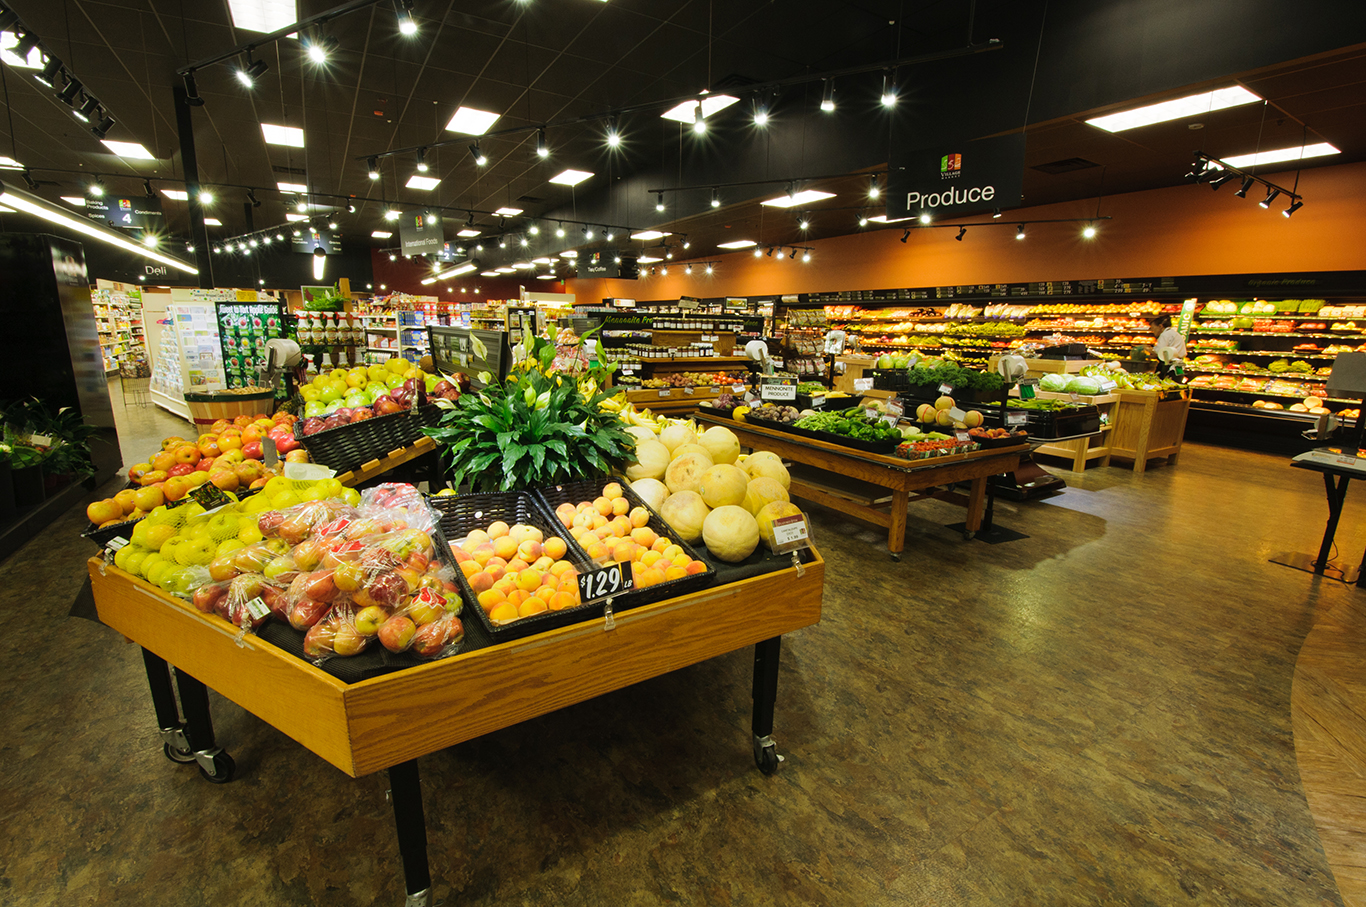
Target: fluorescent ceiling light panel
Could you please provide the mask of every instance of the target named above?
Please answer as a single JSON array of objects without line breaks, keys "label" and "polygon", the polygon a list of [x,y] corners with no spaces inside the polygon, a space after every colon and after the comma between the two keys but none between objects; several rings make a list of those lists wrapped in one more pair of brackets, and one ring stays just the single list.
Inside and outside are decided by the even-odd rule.
[{"label": "fluorescent ceiling light panel", "polygon": [[570,169],[566,170],[550,179],[549,182],[568,186],[575,186],[592,177],[594,173]]},{"label": "fluorescent ceiling light panel", "polygon": [[470,135],[484,135],[499,118],[500,114],[462,106],[454,114],[446,127],[446,131]]},{"label": "fluorescent ceiling light panel", "polygon": [[549,258],[543,257],[541,258],[537,258],[532,260],[533,264],[544,265],[548,265],[552,264],[553,260]]},{"label": "fluorescent ceiling light panel", "polygon": [[265,33],[273,32],[290,25],[298,21],[297,6],[295,0],[227,0],[230,10],[234,26],[244,30]]},{"label": "fluorescent ceiling light panel", "polygon": [[304,134],[301,128],[276,125],[262,123],[261,127],[265,141],[270,144],[300,148],[304,147]]},{"label": "fluorescent ceiling light panel", "polygon": [[86,203],[86,199],[83,197],[62,196],[60,200],[77,207],[85,207]]},{"label": "fluorescent ceiling light panel", "polygon": [[287,213],[286,216],[287,221],[294,222],[305,221],[309,219],[308,215],[295,213]]},{"label": "fluorescent ceiling light panel", "polygon": [[440,184],[441,180],[437,178],[414,175],[410,177],[405,185],[408,188],[424,190],[431,190]]},{"label": "fluorescent ceiling light panel", "polygon": [[559,253],[560,257],[568,259],[576,259],[579,253],[575,250],[567,250]]},{"label": "fluorescent ceiling light panel", "polygon": [[458,231],[457,236],[463,238],[472,238],[480,236],[482,231],[470,228],[466,228]]},{"label": "fluorescent ceiling light panel", "polygon": [[661,239],[673,234],[669,232],[663,232],[655,230],[649,230],[633,234],[629,237],[633,240],[648,241],[650,240]]},{"label": "fluorescent ceiling light panel", "polygon": [[557,275],[553,274],[540,274],[542,275],[537,275],[537,279],[546,280],[554,280],[558,279]]},{"label": "fluorescent ceiling light panel", "polygon": [[111,151],[118,156],[125,158],[156,160],[157,158],[140,143],[124,142],[102,139],[102,143]]},{"label": "fluorescent ceiling light panel", "polygon": [[222,226],[222,222],[216,218],[208,217],[210,218],[205,218],[205,224],[209,226]]},{"label": "fluorescent ceiling light panel", "polygon": [[504,267],[496,269],[496,274],[506,274],[513,273],[514,269],[510,267]]},{"label": "fluorescent ceiling light panel", "polygon": [[915,219],[915,216],[910,216],[902,218],[889,219],[885,214],[873,216],[868,218],[869,222],[886,223],[895,223],[903,221]]},{"label": "fluorescent ceiling light panel", "polygon": [[[695,120],[698,101],[688,100],[661,114],[662,118],[690,124]],[[727,95],[709,95],[702,98],[701,102],[702,108],[701,114],[704,119],[737,102],[738,98]]]},{"label": "fluorescent ceiling light panel", "polygon": [[501,276],[495,271],[483,271],[485,272],[480,272],[480,276],[487,277],[494,277]]},{"label": "fluorescent ceiling light panel", "polygon": [[805,190],[790,196],[785,194],[779,197],[763,201],[759,204],[766,206],[785,208],[807,205],[815,202],[834,197],[834,193],[825,192],[817,190]]},{"label": "fluorescent ceiling light panel", "polygon": [[162,188],[162,194],[171,199],[180,201],[184,201],[188,200],[188,194],[187,190],[169,189]]},{"label": "fluorescent ceiling light panel", "polygon": [[389,232],[376,230],[372,232],[372,238],[385,239],[392,237],[392,232]]},{"label": "fluorescent ceiling light panel", "polygon": [[281,192],[306,193],[309,191],[307,185],[284,182],[277,182],[277,187]]},{"label": "fluorescent ceiling light panel", "polygon": [[1310,145],[1261,152],[1254,154],[1239,155],[1221,159],[1228,166],[1240,169],[1323,156],[1340,153],[1339,149],[1328,143],[1318,143]]},{"label": "fluorescent ceiling light panel", "polygon": [[1112,133],[1204,114],[1214,111],[1256,102],[1263,99],[1241,86],[1226,88],[1171,100],[1126,111],[1085,120],[1089,124]]},{"label": "fluorescent ceiling light panel", "polygon": [[746,240],[737,240],[718,244],[718,248],[733,249],[748,248],[756,245],[756,241]]},{"label": "fluorescent ceiling light panel", "polygon": [[43,68],[42,51],[37,45],[29,51],[27,58],[20,58],[12,49],[18,42],[18,35],[10,31],[2,31],[0,35],[0,58],[7,64],[16,68],[39,69]]},{"label": "fluorescent ceiling light panel", "polygon": [[23,165],[19,162],[11,157],[0,155],[0,169],[23,169]]},{"label": "fluorescent ceiling light panel", "polygon": [[519,270],[527,270],[532,269],[536,266],[528,261],[521,261],[517,262],[514,262],[512,268]]},{"label": "fluorescent ceiling light panel", "polygon": [[663,260],[662,258],[642,255],[637,258],[638,263],[647,264],[658,262]]},{"label": "fluorescent ceiling light panel", "polygon": [[497,215],[506,216],[516,216],[523,213],[523,209],[507,206],[498,208],[494,213]]},{"label": "fluorescent ceiling light panel", "polygon": [[3,205],[0,205],[0,213],[15,213],[15,209],[13,209]]}]

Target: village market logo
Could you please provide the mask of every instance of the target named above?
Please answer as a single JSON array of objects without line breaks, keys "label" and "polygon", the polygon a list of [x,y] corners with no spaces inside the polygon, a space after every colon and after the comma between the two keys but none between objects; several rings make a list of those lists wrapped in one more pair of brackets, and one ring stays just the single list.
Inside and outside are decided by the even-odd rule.
[{"label": "village market logo", "polygon": [[949,154],[941,157],[940,166],[940,175],[941,179],[952,179],[957,178],[961,175],[962,167],[962,154]]}]

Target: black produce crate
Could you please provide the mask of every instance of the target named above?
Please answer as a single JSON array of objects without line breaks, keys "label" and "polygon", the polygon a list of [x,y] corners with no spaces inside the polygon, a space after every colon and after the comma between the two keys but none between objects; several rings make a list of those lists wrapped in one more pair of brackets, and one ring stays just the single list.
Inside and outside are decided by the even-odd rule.
[{"label": "black produce crate", "polygon": [[[632,490],[626,480],[602,479],[584,479],[573,482],[536,490],[542,505],[555,520],[557,526],[562,526],[557,517],[553,517],[555,508],[565,503],[576,505],[583,501],[592,501],[600,496],[604,485],[611,481],[620,481],[624,495],[631,503],[631,509],[643,506],[651,515],[647,525],[658,535],[671,539],[692,559],[702,561],[707,567],[705,572],[665,581],[642,589],[635,589],[615,597],[612,608],[615,612],[674,597],[710,585],[716,578],[716,569],[690,545],[679,539],[670,526]],[[587,559],[587,553],[570,537],[570,541]],[[603,614],[603,604],[594,605],[598,617]]]},{"label": "black produce crate", "polygon": [[[1013,408],[1007,410],[1008,414],[1026,413],[1026,421],[1023,427],[1031,437],[1040,438],[1070,437],[1100,431],[1100,410],[1094,405],[1078,405],[1056,410],[1040,410]],[[993,410],[985,420],[985,424],[1000,426],[999,410]]]},{"label": "black produce crate", "polygon": [[[566,557],[580,574],[590,571],[596,566],[551,512],[546,510],[541,499],[528,491],[428,497],[428,501],[439,516],[437,545],[451,554],[449,540],[462,540],[472,529],[486,529],[492,522],[501,520],[511,526],[519,523],[536,527],[547,538],[555,536],[565,541],[567,548]],[[495,644],[517,639],[602,616],[604,611],[602,603],[537,614],[500,626],[494,625],[485,613],[462,570],[456,567],[456,580],[466,605],[462,618],[468,616],[467,622],[477,622]]]},{"label": "black produce crate", "polygon": [[[1004,392],[1002,388],[987,390],[970,390],[955,388],[948,396],[952,397],[961,409],[968,403],[970,408],[980,408],[985,404],[999,403]],[[909,384],[900,390],[899,397],[905,400],[912,400],[932,403],[944,394],[940,389],[940,384]],[[913,406],[908,411],[913,415]]]},{"label": "black produce crate", "polygon": [[876,368],[865,370],[865,376],[871,375],[874,389],[888,391],[900,391],[910,388],[909,376],[906,369],[885,369]]},{"label": "black produce crate", "polygon": [[381,458],[395,449],[409,446],[421,438],[425,427],[435,427],[444,411],[433,403],[418,409],[380,416],[307,435],[302,434],[304,419],[294,422],[294,437],[308,452],[311,461],[329,467],[340,473],[350,471],[368,462]]},{"label": "black produce crate", "polygon": [[849,437],[829,432],[802,428],[794,425],[788,428],[792,433],[833,444],[871,453],[890,455],[894,454],[897,447],[904,439],[890,439],[883,441],[871,441]]},{"label": "black produce crate", "polygon": [[988,438],[974,435],[970,435],[970,439],[980,445],[982,449],[988,449],[1013,446],[1026,442],[1029,438],[1028,431],[1018,430],[1007,437],[999,438]]},{"label": "black produce crate", "polygon": [[828,411],[852,408],[862,403],[862,394],[845,397],[825,397],[822,406],[814,407],[812,402],[815,396],[824,396],[822,395],[813,395],[797,394],[795,405],[799,410],[813,408],[819,411]]}]

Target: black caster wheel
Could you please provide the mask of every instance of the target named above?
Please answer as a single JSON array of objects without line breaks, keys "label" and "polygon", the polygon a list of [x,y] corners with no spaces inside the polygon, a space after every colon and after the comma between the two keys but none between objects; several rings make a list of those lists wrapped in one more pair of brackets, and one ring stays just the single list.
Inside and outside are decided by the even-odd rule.
[{"label": "black caster wheel", "polygon": [[755,757],[756,765],[763,774],[768,775],[773,775],[777,770],[780,761],[775,746],[770,745],[762,748],[755,752]]},{"label": "black caster wheel", "polygon": [[890,557],[892,561],[901,561],[901,553],[890,553]]},{"label": "black caster wheel", "polygon": [[965,541],[969,541],[973,539],[976,535],[975,531],[966,531],[962,534]]},{"label": "black caster wheel", "polygon": [[163,743],[163,750],[164,754],[169,761],[178,764],[190,764],[196,762],[195,754],[192,751],[173,746],[169,743]]},{"label": "black caster wheel", "polygon": [[221,751],[213,757],[213,771],[209,772],[201,765],[199,769],[201,776],[206,780],[215,784],[226,784],[233,780],[235,773],[235,763],[228,753]]}]

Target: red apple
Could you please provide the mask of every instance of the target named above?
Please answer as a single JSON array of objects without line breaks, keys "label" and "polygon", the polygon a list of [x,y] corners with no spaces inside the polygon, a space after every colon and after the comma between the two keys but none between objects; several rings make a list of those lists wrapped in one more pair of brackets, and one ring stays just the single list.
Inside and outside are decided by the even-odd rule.
[{"label": "red apple", "polygon": [[195,591],[192,600],[193,607],[204,613],[213,613],[219,604],[226,596],[228,592],[228,587],[226,583],[217,582],[203,585]]},{"label": "red apple", "polygon": [[284,517],[282,513],[278,511],[266,511],[261,513],[258,519],[258,528],[264,537],[268,538],[277,537],[279,533],[279,527],[284,522]]},{"label": "red apple", "polygon": [[195,464],[195,471],[209,472],[215,464],[215,457],[204,457]]},{"label": "red apple", "polygon": [[328,623],[319,623],[312,626],[305,635],[303,644],[304,654],[311,658],[319,658],[323,656],[332,654],[335,631],[335,625]]},{"label": "red apple", "polygon": [[291,435],[280,437],[276,442],[277,450],[282,454],[287,454],[295,451],[301,447],[300,442]]},{"label": "red apple", "polygon": [[309,574],[302,589],[306,597],[323,602],[330,602],[338,596],[338,590],[332,576],[332,570],[320,570]]},{"label": "red apple", "polygon": [[406,617],[399,615],[390,618],[379,627],[377,636],[382,645],[391,652],[398,653],[405,651],[410,647],[417,629],[413,621]]},{"label": "red apple", "polygon": [[243,456],[251,460],[257,461],[262,460],[264,455],[262,445],[259,440],[256,440],[245,443],[241,449]]},{"label": "red apple", "polygon": [[178,462],[167,470],[168,477],[173,477],[182,476],[194,471],[194,466],[188,463]]},{"label": "red apple", "polygon": [[301,598],[294,603],[289,613],[289,624],[298,630],[305,630],[317,624],[331,610],[331,604],[306,598]]}]

